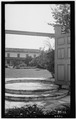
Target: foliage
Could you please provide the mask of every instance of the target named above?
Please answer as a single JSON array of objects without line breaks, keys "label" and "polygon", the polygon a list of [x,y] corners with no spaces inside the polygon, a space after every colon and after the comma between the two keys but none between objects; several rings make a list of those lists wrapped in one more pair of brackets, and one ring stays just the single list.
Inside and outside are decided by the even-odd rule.
[{"label": "foliage", "polygon": [[55,74],[54,68],[55,64],[54,66],[55,63],[54,60],[54,56],[55,52],[56,51],[52,50],[48,52],[47,55],[47,68],[52,74],[54,78],[54,72]]},{"label": "foliage", "polygon": [[22,63],[22,61],[16,60],[14,60],[13,64],[14,62],[14,66],[16,66]]},{"label": "foliage", "polygon": [[30,66],[37,66],[38,64],[37,60],[38,62],[38,57],[36,57],[32,59],[29,63]]},{"label": "foliage", "polygon": [[18,118],[23,117],[30,117],[28,118],[33,117],[41,117],[39,116],[43,114],[41,110],[42,109],[40,109],[35,105],[31,106],[27,106],[26,108],[24,107],[18,108],[8,109],[6,115],[5,113],[5,117],[9,118],[7,117],[14,117],[12,118],[16,117],[20,117]]},{"label": "foliage", "polygon": [[26,57],[24,63],[25,61],[25,65],[26,63],[28,67],[29,63],[32,59],[32,57],[30,56],[28,56]]},{"label": "foliage", "polygon": [[52,49],[51,51],[50,49],[46,52],[42,50],[40,56],[37,57],[33,59],[30,63],[31,66],[36,66],[36,67],[49,70],[52,74],[54,77],[54,50]]},{"label": "foliage", "polygon": [[64,106],[63,108],[58,107],[58,108],[53,110],[49,112],[44,113],[43,110],[38,107],[36,106],[38,105],[34,105],[32,106],[28,106],[25,108],[26,107],[16,108],[8,109],[6,113],[5,114],[5,118],[17,118],[15,117],[19,118],[23,117],[21,118],[28,118],[26,117],[31,118],[43,118],[41,117],[46,118],[50,118],[54,117],[52,118],[57,117],[67,117],[65,118],[70,117],[70,107],[65,105]]},{"label": "foliage", "polygon": [[7,59],[8,62],[11,61],[13,66],[16,67],[14,66],[19,66],[21,64],[26,64],[28,67],[30,60],[31,62],[32,58],[31,56],[28,56],[24,59],[26,60],[15,59],[9,60],[11,59]]},{"label": "foliage", "polygon": [[55,8],[52,8],[52,12],[53,16],[56,21],[56,23],[58,23],[62,25],[62,28],[65,33],[71,32],[70,31],[70,4],[57,4]]},{"label": "foliage", "polygon": [[46,69],[46,62],[47,56],[46,58],[46,53],[42,50],[40,55],[37,59],[37,63],[38,63],[37,67],[40,68]]}]

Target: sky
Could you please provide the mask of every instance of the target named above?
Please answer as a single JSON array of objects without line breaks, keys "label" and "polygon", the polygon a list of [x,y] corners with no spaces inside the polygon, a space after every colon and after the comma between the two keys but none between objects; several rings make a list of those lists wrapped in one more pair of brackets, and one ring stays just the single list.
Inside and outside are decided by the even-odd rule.
[{"label": "sky", "polygon": [[[20,5],[16,4],[10,5],[12,4],[6,4],[5,7],[5,29],[8,30],[15,30],[26,31],[43,32],[50,33],[54,33],[54,28],[51,26],[47,24],[50,23],[54,23],[54,20],[51,13],[51,5],[47,4],[48,5],[44,4],[46,5],[40,4],[39,5],[33,4],[35,5],[31,4],[21,4],[23,5],[19,4]],[[5,41],[5,45],[6,43],[5,47],[12,48],[22,48],[39,49],[40,47],[44,47],[46,48],[48,47],[45,42],[46,41],[48,40],[51,44],[51,47],[54,48],[54,40],[47,37],[29,36],[20,35],[6,34]],[[53,5],[52,6],[53,8]]]}]

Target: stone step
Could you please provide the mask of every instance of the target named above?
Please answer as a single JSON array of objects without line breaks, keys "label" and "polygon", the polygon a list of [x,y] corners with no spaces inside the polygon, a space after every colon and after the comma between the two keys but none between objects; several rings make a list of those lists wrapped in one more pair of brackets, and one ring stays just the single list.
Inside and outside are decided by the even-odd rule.
[{"label": "stone step", "polygon": [[16,83],[25,82],[29,82],[27,83],[32,82],[38,82],[47,83],[51,83],[51,80],[37,80],[39,79],[35,80],[28,80],[22,79],[24,80],[9,80],[5,82],[6,84],[9,83]]},{"label": "stone step", "polygon": [[22,82],[18,83],[10,83],[5,85],[5,88],[8,89],[15,90],[13,89],[18,90],[32,90],[30,91],[37,90],[41,90],[50,89],[48,90],[53,89],[57,89],[58,87],[58,86],[51,83],[52,84],[48,84],[44,83],[46,84],[42,83],[34,83],[28,82],[30,83],[26,82],[28,83]]},{"label": "stone step", "polygon": [[57,92],[58,89],[50,89],[38,90],[31,90],[33,91],[29,90],[15,90],[9,89],[5,89],[5,93],[14,94],[19,95],[17,94],[24,95],[29,95],[34,94],[34,95],[38,94],[36,95],[45,94]]},{"label": "stone step", "polygon": [[63,92],[59,94],[59,93],[48,94],[44,95],[36,96],[38,95],[34,96],[36,95],[32,96],[28,95],[29,96],[23,95],[24,96],[20,95],[15,95],[9,94],[5,94],[5,99],[11,101],[21,101],[25,102],[34,101],[44,100],[48,99],[52,100],[55,99],[55,100],[63,97],[67,95],[68,91],[65,91],[63,94]]},{"label": "stone step", "polygon": [[42,78],[38,77],[39,78],[33,77],[24,77],[22,78],[5,78],[6,82],[9,81],[17,81],[15,80],[20,81],[20,80],[23,81],[21,80],[30,81],[51,81],[55,79],[51,77],[47,78],[41,77]]},{"label": "stone step", "polygon": [[14,95],[7,93],[5,93],[5,96],[9,96],[20,97],[27,97],[25,98],[30,97],[37,97],[46,96],[50,96],[51,95],[52,97],[52,94],[47,94],[35,95],[22,95],[18,94],[20,95],[16,94],[12,94]]}]

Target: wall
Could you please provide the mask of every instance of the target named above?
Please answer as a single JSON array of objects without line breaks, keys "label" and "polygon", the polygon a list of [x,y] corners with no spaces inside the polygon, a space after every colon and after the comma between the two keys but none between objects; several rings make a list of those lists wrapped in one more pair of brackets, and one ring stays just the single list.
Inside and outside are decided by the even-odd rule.
[{"label": "wall", "polygon": [[18,55],[19,53],[21,58],[26,58],[27,54],[32,57],[34,57],[34,55],[39,56],[39,53],[24,53],[14,52],[6,52],[5,55],[5,57],[8,57],[8,53],[10,54],[10,57],[17,57],[17,53]]}]

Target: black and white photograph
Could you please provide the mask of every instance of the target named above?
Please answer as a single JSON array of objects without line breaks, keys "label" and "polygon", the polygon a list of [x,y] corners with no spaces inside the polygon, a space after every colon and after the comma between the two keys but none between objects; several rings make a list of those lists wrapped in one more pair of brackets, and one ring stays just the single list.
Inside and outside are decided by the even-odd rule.
[{"label": "black and white photograph", "polygon": [[[71,56],[72,58],[71,51],[71,37],[72,37],[74,41],[74,37],[72,31],[75,29],[71,28],[72,24],[71,19],[73,18],[72,15],[72,11],[74,7],[74,1],[68,2],[69,1],[63,2],[57,2],[59,3],[47,2],[36,3],[30,2],[22,2],[24,3],[13,2],[9,1],[11,2],[2,2],[3,6],[2,8],[3,12],[2,31],[2,40],[3,44],[2,48],[3,52],[4,65],[2,66],[3,70],[5,73],[2,72],[3,76],[2,83],[2,92],[3,90],[2,99],[2,103],[4,107],[4,111],[1,113],[5,114],[1,117],[6,118],[69,118],[74,117],[74,114],[70,111],[73,110],[71,106],[71,94],[73,94],[71,90],[72,85],[71,84]],[[72,78],[72,82],[74,83],[74,81]]]}]

